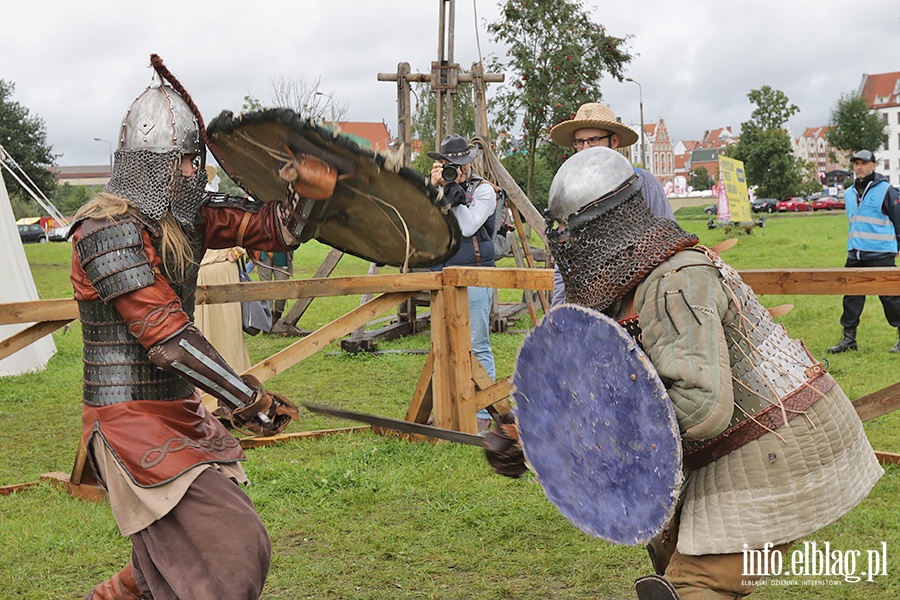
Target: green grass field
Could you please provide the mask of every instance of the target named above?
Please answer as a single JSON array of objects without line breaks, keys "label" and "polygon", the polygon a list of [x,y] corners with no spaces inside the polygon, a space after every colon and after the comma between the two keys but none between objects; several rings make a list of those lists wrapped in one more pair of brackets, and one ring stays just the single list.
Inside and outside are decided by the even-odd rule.
[{"label": "green grass field", "polygon": [[[247,471],[253,483],[248,490],[272,536],[275,557],[263,598],[386,599],[390,598],[583,599],[631,598],[634,578],[651,572],[644,548],[618,547],[590,538],[571,526],[550,503],[532,475],[513,481],[493,474],[478,448],[448,444],[418,444],[367,434],[338,435],[248,451]],[[75,500],[50,485],[39,485],[0,499],[0,599],[77,599],[128,561],[130,543],[120,536],[107,505]],[[44,473],[71,470],[80,431],[81,345],[79,323],[52,334],[58,351],[44,372],[0,379],[0,486],[35,481]],[[425,358],[421,354],[346,355],[333,346],[269,381],[269,386],[297,401],[332,404],[395,417],[404,416]],[[886,352],[897,340],[897,332],[887,325],[877,298],[869,298],[859,331],[860,352],[829,356],[823,351],[839,339],[840,298],[827,296],[763,296],[764,305],[795,304],[794,310],[780,319],[793,336],[804,339],[815,356],[828,359],[830,370],[852,399],[897,382],[900,356]],[[732,236],[741,241],[723,257],[737,269],[841,267],[845,257],[846,221],[841,213],[774,217],[750,234],[727,234],[721,229],[708,230],[701,207],[678,211],[679,222],[709,246]],[[900,472],[891,466],[870,496],[845,518],[808,538],[838,549],[875,549],[887,542],[889,575],[869,582],[810,587],[790,586],[759,588],[754,599],[886,599],[900,597],[894,554],[900,547],[900,512],[896,509]],[[71,248],[66,242],[25,247],[41,298],[71,297],[68,275]],[[309,330],[324,324],[359,304],[359,297],[316,299],[299,325]],[[900,453],[899,416],[890,414],[865,424],[875,449]],[[511,374],[522,334],[499,334],[492,337],[499,375]],[[312,243],[295,253],[296,277],[311,277],[328,250]],[[247,338],[254,364],[292,342],[272,335]],[[351,423],[305,414],[288,432],[347,426]],[[426,334],[380,343],[380,349],[426,349],[431,342]],[[364,274],[368,264],[345,256],[334,275]],[[505,290],[503,301],[515,301],[521,292]],[[529,327],[527,317],[516,328]]]}]

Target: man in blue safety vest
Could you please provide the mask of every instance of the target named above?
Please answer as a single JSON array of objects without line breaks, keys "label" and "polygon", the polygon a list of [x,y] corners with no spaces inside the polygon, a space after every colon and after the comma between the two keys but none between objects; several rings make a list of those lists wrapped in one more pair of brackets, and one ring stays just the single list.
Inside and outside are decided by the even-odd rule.
[{"label": "man in blue safety vest", "polygon": [[[877,159],[871,150],[860,150],[853,155],[852,160],[855,182],[845,193],[846,210],[849,221],[848,255],[845,267],[851,268],[868,267],[894,267],[900,238],[900,191],[891,185],[885,176],[875,172]],[[849,295],[843,297],[843,312],[840,322],[843,328],[843,338],[839,343],[829,348],[828,352],[833,354],[857,349],[857,329],[865,302],[865,296]],[[900,296],[880,296],[887,321],[900,332]],[[900,353],[900,340],[889,352]]]}]

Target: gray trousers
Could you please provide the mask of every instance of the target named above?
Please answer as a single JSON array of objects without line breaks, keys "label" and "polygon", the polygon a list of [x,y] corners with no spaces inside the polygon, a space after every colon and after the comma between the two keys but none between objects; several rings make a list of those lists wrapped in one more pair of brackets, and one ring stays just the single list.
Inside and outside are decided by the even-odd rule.
[{"label": "gray trousers", "polygon": [[269,570],[271,555],[271,540],[250,499],[236,483],[215,469],[207,469],[195,480],[179,504],[164,517],[131,537],[135,579],[145,598],[156,600],[257,600],[260,596]]}]

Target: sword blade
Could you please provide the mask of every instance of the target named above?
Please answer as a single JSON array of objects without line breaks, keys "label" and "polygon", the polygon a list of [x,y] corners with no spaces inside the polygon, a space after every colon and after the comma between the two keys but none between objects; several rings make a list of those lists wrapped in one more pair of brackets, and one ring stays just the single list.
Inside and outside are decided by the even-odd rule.
[{"label": "sword blade", "polygon": [[379,426],[387,429],[391,429],[469,445],[483,446],[483,438],[478,435],[470,434],[392,418],[379,416],[326,406],[306,403],[301,404],[308,410],[314,413],[323,414]]}]

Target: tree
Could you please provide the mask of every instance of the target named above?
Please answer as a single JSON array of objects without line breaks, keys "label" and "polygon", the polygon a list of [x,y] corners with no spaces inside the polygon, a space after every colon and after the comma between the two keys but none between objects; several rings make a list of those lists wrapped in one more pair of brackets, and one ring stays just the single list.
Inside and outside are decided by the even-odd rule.
[{"label": "tree", "polygon": [[[501,6],[501,19],[487,26],[493,39],[507,46],[507,60],[495,59],[492,71],[513,71],[516,77],[512,84],[504,87],[493,101],[499,115],[498,123],[510,132],[521,118],[528,166],[526,193],[530,198],[533,194],[534,172],[537,149],[546,138],[549,127],[563,120],[571,119],[581,104],[602,99],[600,80],[605,71],[620,82],[624,77],[623,67],[633,58],[626,50],[626,37],[615,37],[607,34],[605,28],[593,22],[585,11],[581,0],[506,0]],[[571,150],[550,145],[542,150],[558,164]]]},{"label": "tree", "polygon": [[[748,98],[757,106],[751,115],[751,123],[762,130],[782,130],[790,117],[799,112],[799,108],[795,105],[789,103],[787,96],[779,90],[775,90],[769,86],[764,86],[757,90],[751,90],[748,94]],[[744,125],[742,123],[742,135]]]},{"label": "tree", "polygon": [[708,171],[705,166],[700,166],[690,171],[690,183],[693,190],[702,191],[711,189],[713,181]]},{"label": "tree", "polygon": [[[528,196],[533,205],[542,213],[548,207],[549,190],[554,175],[559,166],[550,166],[545,156],[538,154],[534,162],[533,192]],[[501,158],[502,163],[510,175],[520,187],[524,188],[527,183],[529,165],[528,156],[521,152],[512,152]]]},{"label": "tree", "polygon": [[74,186],[67,182],[56,187],[52,196],[54,206],[64,215],[74,215],[80,207],[102,190],[102,186],[98,185],[93,186],[77,185]]},{"label": "tree", "polygon": [[333,93],[329,94],[321,91],[321,77],[317,77],[314,81],[308,82],[303,78],[278,77],[272,80],[271,84],[273,89],[272,98],[274,106],[290,108],[299,114],[314,121],[338,122],[344,120],[349,108],[343,103],[335,99]]},{"label": "tree", "polygon": [[[426,175],[431,172],[433,160],[427,156],[427,152],[433,150],[437,147],[435,139],[436,125],[436,97],[428,84],[418,83],[416,87],[416,107],[412,116],[411,131],[412,139],[418,140],[421,144],[422,151],[413,159],[412,167]],[[460,83],[457,93],[453,94],[454,107],[453,114],[453,132],[467,139],[474,135],[475,125],[475,113],[472,83]]]},{"label": "tree", "polygon": [[[335,99],[333,93],[328,93],[321,91],[321,77],[317,77],[314,81],[308,82],[303,78],[277,77],[269,81],[272,87],[271,102],[270,106],[292,109],[300,115],[315,122],[337,122],[345,120],[348,110],[347,104]],[[264,110],[267,106],[252,94],[244,95],[242,110],[247,112]]]},{"label": "tree", "polygon": [[[30,113],[29,109],[11,99],[15,89],[14,83],[0,79],[0,144],[42,192],[49,197],[56,187],[56,176],[48,169],[59,155],[52,154],[52,147],[47,144],[46,128],[42,119]],[[21,200],[37,209],[37,205],[14,179],[6,176],[5,180],[15,182],[15,186],[7,186],[11,195],[18,195]]]},{"label": "tree", "polygon": [[748,97],[756,106],[749,121],[742,123],[740,140],[737,144],[726,149],[725,155],[743,161],[747,179],[748,186],[757,186],[757,196],[779,198],[797,195],[802,188],[807,163],[793,155],[790,137],[784,127],[788,119],[800,110],[797,106],[790,103],[785,93],[767,86],[748,92]]},{"label": "tree", "polygon": [[830,146],[849,154],[862,149],[868,149],[875,152],[882,146],[887,133],[885,121],[877,114],[871,111],[863,98],[852,93],[841,95],[832,110],[828,124],[829,129],[826,135],[826,140]]}]

